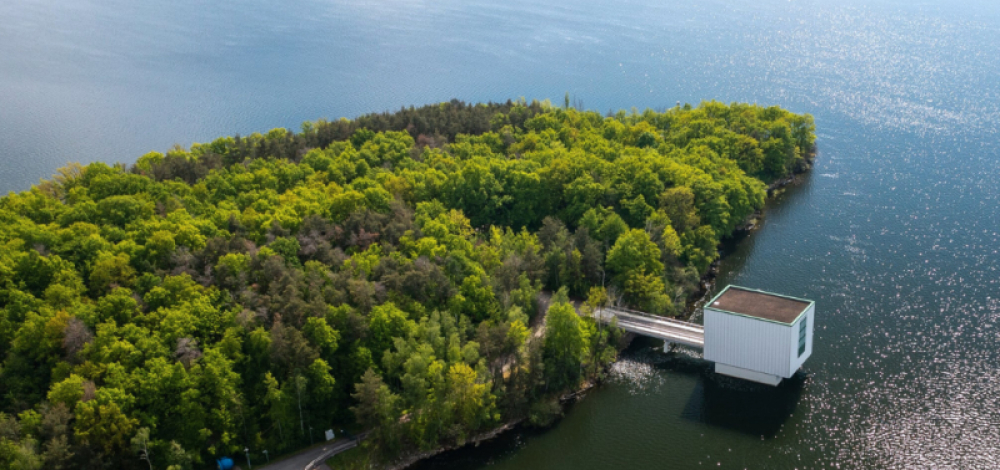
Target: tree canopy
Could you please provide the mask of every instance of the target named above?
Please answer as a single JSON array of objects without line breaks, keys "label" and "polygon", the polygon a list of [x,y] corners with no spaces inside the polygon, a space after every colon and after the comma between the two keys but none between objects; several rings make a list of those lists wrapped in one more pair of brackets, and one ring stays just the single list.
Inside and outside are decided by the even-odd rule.
[{"label": "tree canopy", "polygon": [[[716,245],[764,204],[767,183],[806,168],[814,146],[813,120],[775,107],[711,102],[659,112],[601,114],[525,101],[471,105],[456,101],[345,120],[306,122],[298,133],[280,129],[146,154],[133,165],[71,165],[27,191],[0,197],[0,468],[146,468],[139,450],[158,468],[197,469],[247,446],[255,456],[267,448],[273,455],[310,443],[324,429],[356,423],[370,430],[382,458],[462,441],[502,422],[544,412],[552,397],[597,373],[615,357],[616,333],[579,314],[569,299],[590,299],[585,310],[611,301],[661,314],[677,314],[716,255]],[[557,292],[544,323],[539,300],[546,292]],[[531,334],[543,322],[545,335]]]}]

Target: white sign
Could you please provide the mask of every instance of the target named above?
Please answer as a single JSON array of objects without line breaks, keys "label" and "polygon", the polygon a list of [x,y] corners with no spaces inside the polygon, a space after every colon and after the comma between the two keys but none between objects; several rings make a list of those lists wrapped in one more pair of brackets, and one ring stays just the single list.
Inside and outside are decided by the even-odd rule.
[{"label": "white sign", "polygon": [[327,441],[332,440],[336,437],[335,436],[334,433],[332,429],[329,429],[325,431],[325,436]]}]

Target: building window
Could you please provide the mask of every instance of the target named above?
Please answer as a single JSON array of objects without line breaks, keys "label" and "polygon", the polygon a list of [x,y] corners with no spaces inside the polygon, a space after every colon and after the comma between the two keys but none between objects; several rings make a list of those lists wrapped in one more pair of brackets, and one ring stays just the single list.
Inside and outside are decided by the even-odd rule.
[{"label": "building window", "polygon": [[804,353],[806,349],[806,345],[807,325],[808,317],[804,317],[800,324],[799,333],[798,354],[799,358]]}]

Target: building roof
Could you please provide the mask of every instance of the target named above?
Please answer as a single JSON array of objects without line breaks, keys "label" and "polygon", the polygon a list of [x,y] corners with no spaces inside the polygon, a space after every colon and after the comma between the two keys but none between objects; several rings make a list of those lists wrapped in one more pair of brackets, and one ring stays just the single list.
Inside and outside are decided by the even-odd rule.
[{"label": "building roof", "polygon": [[706,307],[732,313],[791,325],[812,303],[811,301],[730,285],[725,288],[723,292],[710,301]]}]

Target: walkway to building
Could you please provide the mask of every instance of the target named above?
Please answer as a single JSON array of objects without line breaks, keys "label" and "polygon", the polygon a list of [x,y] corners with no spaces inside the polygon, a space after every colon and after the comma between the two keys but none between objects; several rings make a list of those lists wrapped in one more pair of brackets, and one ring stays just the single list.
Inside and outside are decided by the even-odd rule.
[{"label": "walkway to building", "polygon": [[617,318],[619,327],[627,331],[646,336],[662,339],[668,342],[704,349],[704,326],[673,319],[655,316],[645,313],[617,307],[604,307],[596,311],[594,315],[595,319],[609,324],[613,318]]}]

